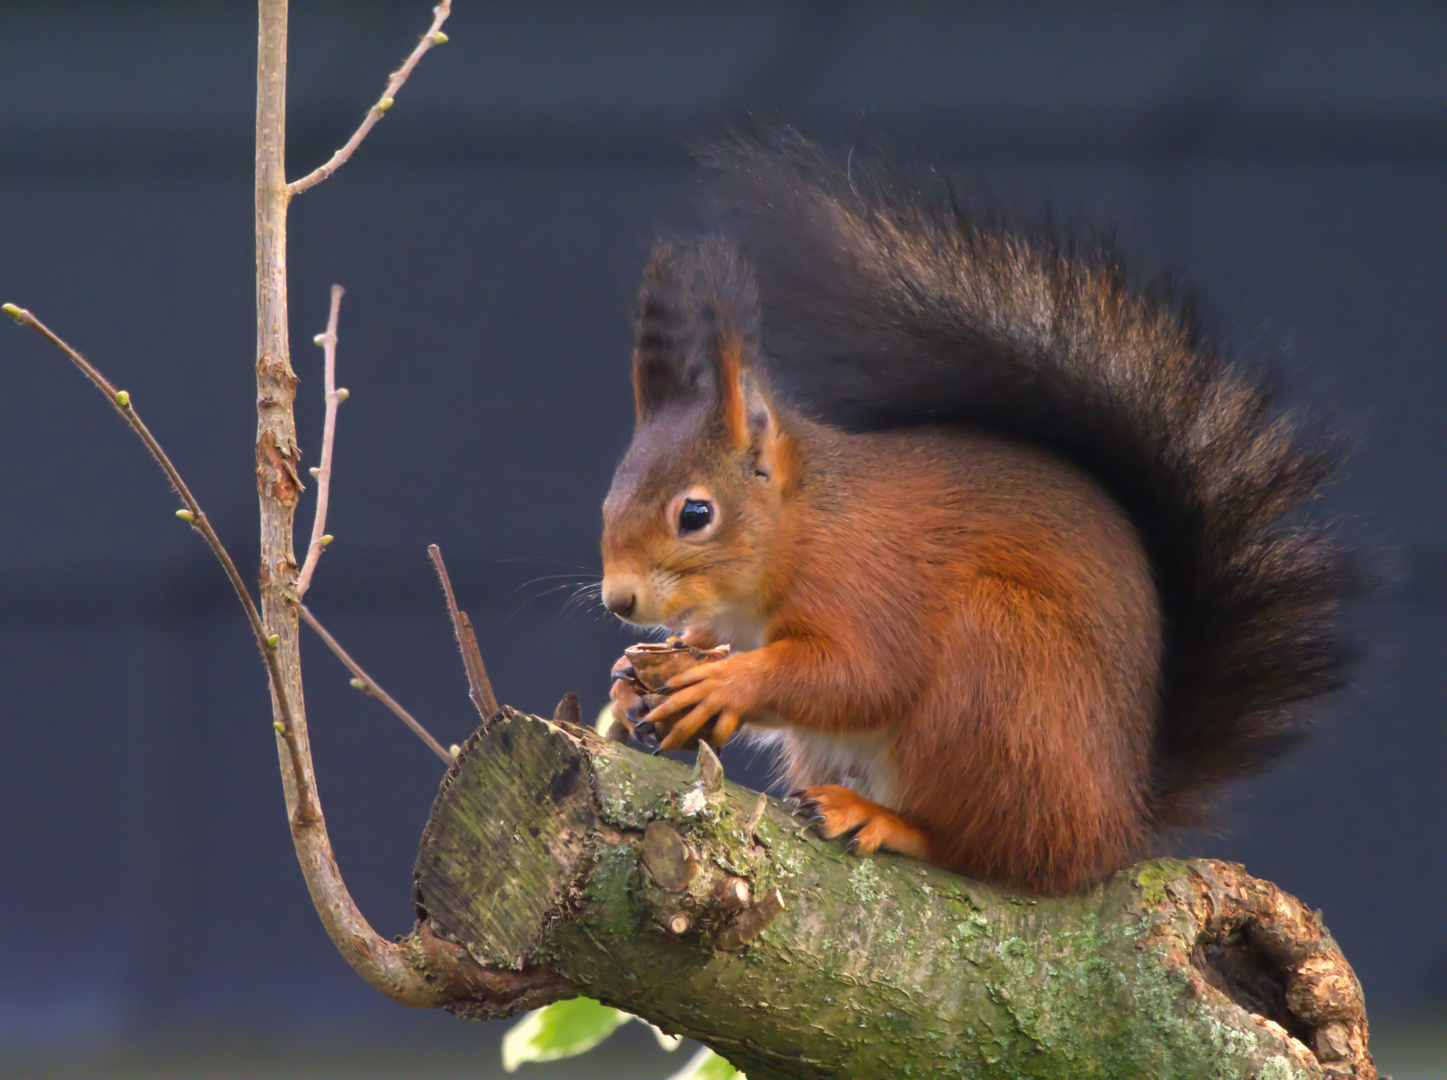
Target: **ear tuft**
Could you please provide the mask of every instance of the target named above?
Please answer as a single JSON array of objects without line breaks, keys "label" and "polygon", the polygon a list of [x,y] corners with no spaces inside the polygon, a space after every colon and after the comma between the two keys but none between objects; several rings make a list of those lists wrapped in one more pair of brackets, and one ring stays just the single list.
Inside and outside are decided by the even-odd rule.
[{"label": "ear tuft", "polygon": [[633,378],[636,412],[639,420],[671,402],[687,396],[697,379],[690,376],[688,361],[691,340],[686,283],[678,252],[670,243],[660,241],[654,248],[641,285],[635,327],[635,346],[633,360]]},{"label": "ear tuft", "polygon": [[719,410],[730,439],[745,439],[748,427],[743,388],[743,375],[756,361],[759,336],[759,300],[753,276],[736,252],[721,240],[709,238],[682,249],[664,240],[656,244],[642,281],[636,318],[633,370],[637,416],[640,422],[662,409],[679,404],[711,404]]}]

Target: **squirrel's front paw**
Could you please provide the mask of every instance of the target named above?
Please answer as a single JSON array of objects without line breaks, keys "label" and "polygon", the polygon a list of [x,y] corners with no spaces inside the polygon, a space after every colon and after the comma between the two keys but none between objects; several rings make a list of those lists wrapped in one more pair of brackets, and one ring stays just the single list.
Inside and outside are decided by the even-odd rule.
[{"label": "squirrel's front paw", "polygon": [[[649,711],[645,723],[662,739],[655,753],[682,748],[696,738],[703,738],[716,748],[721,748],[737,730],[745,713],[753,711],[747,681],[734,671],[729,660],[693,667],[673,677],[666,688],[660,688],[669,695]],[[713,725],[706,733],[702,730],[711,720]]]},{"label": "squirrel's front paw", "polygon": [[625,655],[616,662],[612,670],[612,684],[610,690],[610,697],[612,701],[612,714],[614,722],[623,726],[629,737],[634,733],[636,723],[643,708],[639,684],[629,658]]}]

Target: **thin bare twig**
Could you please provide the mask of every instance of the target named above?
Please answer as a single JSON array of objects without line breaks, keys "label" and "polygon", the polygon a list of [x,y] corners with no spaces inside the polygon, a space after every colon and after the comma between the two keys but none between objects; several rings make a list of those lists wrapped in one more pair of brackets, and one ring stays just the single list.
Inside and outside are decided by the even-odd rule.
[{"label": "thin bare twig", "polygon": [[[325,416],[319,467],[315,471],[317,483],[317,503],[307,556],[296,582],[295,590],[299,601],[309,587],[322,550],[332,539],[325,531],[338,405],[348,397],[348,392],[335,386],[335,361],[340,303],[345,291],[341,285],[333,284],[331,291],[331,301],[327,329],[314,340],[324,348],[324,374]],[[397,716],[449,766],[453,758],[418,721],[368,675],[304,605],[299,605],[300,616],[353,674],[354,681],[363,692],[375,697]]]},{"label": "thin bare twig", "polygon": [[306,557],[295,586],[298,599],[302,597],[308,589],[322,550],[332,539],[325,531],[337,411],[340,403],[348,398],[346,389],[338,389],[335,384],[335,362],[339,308],[345,290],[338,283],[331,287],[331,299],[327,330],[315,340],[324,348],[324,373],[325,417],[319,466],[316,472],[317,488],[317,500],[311,537]]},{"label": "thin bare twig", "polygon": [[[293,772],[299,791],[311,790],[303,782],[305,776],[300,749],[297,744],[294,715],[284,688],[276,650],[277,638],[265,629],[261,616],[234,563],[195,497],[164,450],[137,413],[127,391],[118,390],[98,369],[30,312],[10,303],[0,308],[18,323],[34,330],[64,353],[75,365],[107,398],[115,409],[139,436],[153,458],[161,466],[186,508],[177,514],[201,534],[224,569],[244,609],[277,695],[281,714],[279,734],[286,740]],[[316,803],[314,792],[297,805],[308,814],[315,813]]]},{"label": "thin bare twig", "polygon": [[450,14],[451,0],[441,0],[434,8],[434,21],[415,49],[399,69],[392,74],[383,95],[368,111],[362,123],[343,147],[334,153],[331,159],[316,169],[286,186],[287,196],[293,196],[309,189],[327,178],[347,161],[380,118],[392,105],[396,95],[425,53],[434,45],[444,43],[449,39],[439,30]]},{"label": "thin bare twig", "polygon": [[398,717],[448,765],[452,764],[453,758],[417,720],[382,688],[375,681],[345,650],[303,604],[300,608],[301,617],[321,639],[354,676],[354,684],[365,693],[376,698]]},{"label": "thin bare twig", "polygon": [[486,672],[473,628],[466,614],[458,609],[452,586],[438,544],[428,546],[428,553],[442,585],[469,682],[470,696],[483,720],[488,721],[498,710],[498,704]]}]

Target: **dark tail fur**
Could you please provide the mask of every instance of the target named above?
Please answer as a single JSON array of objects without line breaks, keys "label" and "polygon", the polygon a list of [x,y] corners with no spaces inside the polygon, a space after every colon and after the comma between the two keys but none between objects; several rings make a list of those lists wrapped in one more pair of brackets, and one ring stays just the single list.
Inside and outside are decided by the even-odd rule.
[{"label": "dark tail fur", "polygon": [[1045,231],[1022,233],[969,210],[934,176],[888,174],[853,162],[847,172],[802,138],[786,131],[761,142],[735,140],[705,151],[712,225],[740,247],[757,272],[764,309],[763,338],[775,386],[820,417],[859,430],[930,422],[977,425],[1050,447],[1096,475],[1133,517],[1153,562],[1168,633],[1152,810],[1158,825],[1194,822],[1212,785],[1264,764],[1300,738],[1305,723],[1293,705],[1342,685],[1346,652],[1327,620],[1356,580],[1349,557],[1298,512],[1333,473],[1344,446],[1319,421],[1277,405],[1270,371],[1231,362],[1206,343],[1189,306],[1160,286],[1141,293],[1128,287],[1119,259],[1103,245],[1071,246]]}]

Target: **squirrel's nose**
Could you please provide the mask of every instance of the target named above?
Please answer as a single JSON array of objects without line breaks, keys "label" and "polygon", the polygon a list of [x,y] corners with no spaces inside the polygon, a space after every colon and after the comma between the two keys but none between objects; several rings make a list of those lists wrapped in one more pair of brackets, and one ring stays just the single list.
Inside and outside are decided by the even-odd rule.
[{"label": "squirrel's nose", "polygon": [[621,618],[627,618],[636,605],[636,594],[630,589],[617,587],[605,590],[603,599],[606,607],[613,613]]}]

